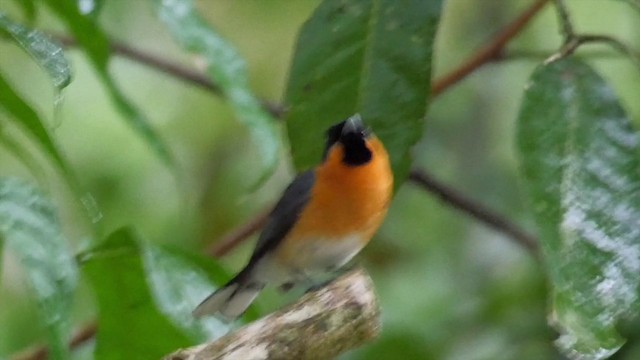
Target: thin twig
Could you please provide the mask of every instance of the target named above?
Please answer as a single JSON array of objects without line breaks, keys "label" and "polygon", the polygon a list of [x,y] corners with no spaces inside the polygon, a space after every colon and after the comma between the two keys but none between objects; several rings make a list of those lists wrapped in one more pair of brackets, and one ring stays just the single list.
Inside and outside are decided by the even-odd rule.
[{"label": "thin twig", "polygon": [[[94,321],[80,328],[75,334],[74,334],[69,342],[69,349],[75,349],[90,340],[94,338],[97,332],[97,323]],[[49,356],[49,352],[47,346],[40,346],[23,354],[19,354],[13,357],[12,360],[46,360]]]},{"label": "thin twig", "polygon": [[[210,80],[210,78],[200,71],[186,67],[174,61],[170,61],[155,54],[152,54],[130,46],[124,43],[111,39],[109,43],[111,51],[115,54],[134,61],[164,73],[173,77],[198,86],[215,94],[222,96],[223,92],[219,86]],[[271,114],[274,118],[281,118],[285,110],[283,106],[267,100],[262,100],[263,109]],[[57,34],[52,36],[64,46],[68,47],[77,46],[77,41],[73,38],[66,35],[61,35]]]},{"label": "thin twig", "polygon": [[538,249],[537,240],[531,235],[527,233],[505,217],[497,213],[491,209],[461,193],[455,189],[437,180],[431,175],[423,170],[415,169],[410,172],[409,179],[427,191],[439,197],[442,201],[474,218],[497,231],[503,233],[515,241],[536,256],[538,255]]},{"label": "thin twig", "polygon": [[564,0],[553,0],[557,11],[558,19],[560,23],[561,33],[564,39],[564,44],[566,45],[572,42],[575,36],[574,28],[566,5]]},{"label": "thin twig", "polygon": [[262,211],[247,222],[234,229],[222,238],[210,246],[206,251],[206,253],[213,257],[222,257],[239,244],[262,228],[265,225],[271,210],[271,206],[267,209]]},{"label": "thin twig", "polygon": [[[532,61],[539,62],[549,58],[549,56],[555,52],[555,50],[535,50],[513,49],[502,55],[501,60],[513,60]],[[592,59],[605,59],[603,60],[618,59],[622,58],[620,53],[603,50],[601,51],[591,51],[581,54],[581,57]]]},{"label": "thin twig", "polygon": [[629,57],[634,64],[640,69],[640,55],[634,51],[629,47],[619,40],[611,36],[599,34],[582,34],[576,33],[564,0],[554,0],[555,7],[557,12],[561,30],[564,39],[562,45],[558,51],[545,60],[545,64],[553,62],[571,55],[581,46],[588,43],[601,43],[606,44],[621,53]]},{"label": "thin twig", "polygon": [[500,59],[506,45],[511,40],[522,31],[530,21],[546,4],[549,0],[538,0],[526,9],[513,21],[492,38],[489,44],[474,53],[470,58],[457,68],[448,74],[433,82],[431,89],[431,94],[432,98],[437,96],[453,86],[483,65],[496,59]]}]

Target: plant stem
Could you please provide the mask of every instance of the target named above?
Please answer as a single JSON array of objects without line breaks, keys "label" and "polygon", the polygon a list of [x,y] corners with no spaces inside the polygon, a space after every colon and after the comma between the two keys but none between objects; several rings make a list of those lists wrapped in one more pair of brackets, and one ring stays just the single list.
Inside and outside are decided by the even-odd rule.
[{"label": "plant stem", "polygon": [[486,46],[478,50],[461,65],[454,70],[433,82],[431,89],[431,98],[435,97],[446,91],[473,72],[485,64],[492,61],[502,58],[506,45],[521,32],[535,15],[547,4],[548,0],[537,0],[526,9],[510,23],[494,36]]},{"label": "plant stem", "polygon": [[564,45],[569,44],[575,38],[575,34],[573,24],[571,21],[569,13],[566,5],[565,0],[554,0],[555,8],[556,6],[559,22],[561,26],[561,33],[564,38]]}]

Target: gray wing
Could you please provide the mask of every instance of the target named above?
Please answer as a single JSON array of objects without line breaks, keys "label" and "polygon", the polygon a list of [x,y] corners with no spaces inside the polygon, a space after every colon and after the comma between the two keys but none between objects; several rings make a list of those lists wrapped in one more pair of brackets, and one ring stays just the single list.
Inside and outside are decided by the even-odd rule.
[{"label": "gray wing", "polygon": [[298,175],[287,188],[271,213],[267,223],[257,242],[256,247],[252,255],[247,268],[252,265],[266,253],[275,248],[282,240],[294,225],[311,196],[311,191],[315,181],[315,175],[312,169]]}]

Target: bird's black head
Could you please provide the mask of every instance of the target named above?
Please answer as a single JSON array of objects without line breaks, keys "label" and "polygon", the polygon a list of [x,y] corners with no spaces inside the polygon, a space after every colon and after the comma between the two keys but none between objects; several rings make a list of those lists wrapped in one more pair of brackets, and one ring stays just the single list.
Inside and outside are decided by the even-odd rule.
[{"label": "bird's black head", "polygon": [[372,157],[372,152],[367,146],[367,140],[372,134],[369,128],[365,127],[359,114],[357,114],[331,127],[326,132],[327,139],[323,158],[324,156],[325,160],[329,151],[334,145],[341,144],[344,150],[343,163],[350,166],[356,166],[368,163]]}]

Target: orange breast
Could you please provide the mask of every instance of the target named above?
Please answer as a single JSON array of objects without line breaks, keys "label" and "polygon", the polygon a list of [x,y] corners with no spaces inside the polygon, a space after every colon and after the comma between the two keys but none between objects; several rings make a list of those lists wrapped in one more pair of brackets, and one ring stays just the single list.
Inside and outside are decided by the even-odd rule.
[{"label": "orange breast", "polygon": [[309,202],[301,214],[299,220],[284,240],[280,255],[287,258],[297,256],[296,252],[303,248],[300,243],[314,239],[323,239],[323,241],[339,241],[347,236],[357,233],[364,243],[369,241],[381,224],[387,211],[391,199],[393,184],[393,178],[387,153],[379,141],[374,137],[367,142],[373,154],[372,159],[369,163],[359,166],[348,166],[342,163],[343,151],[342,146],[333,146],[324,163],[316,169],[316,179]]}]

